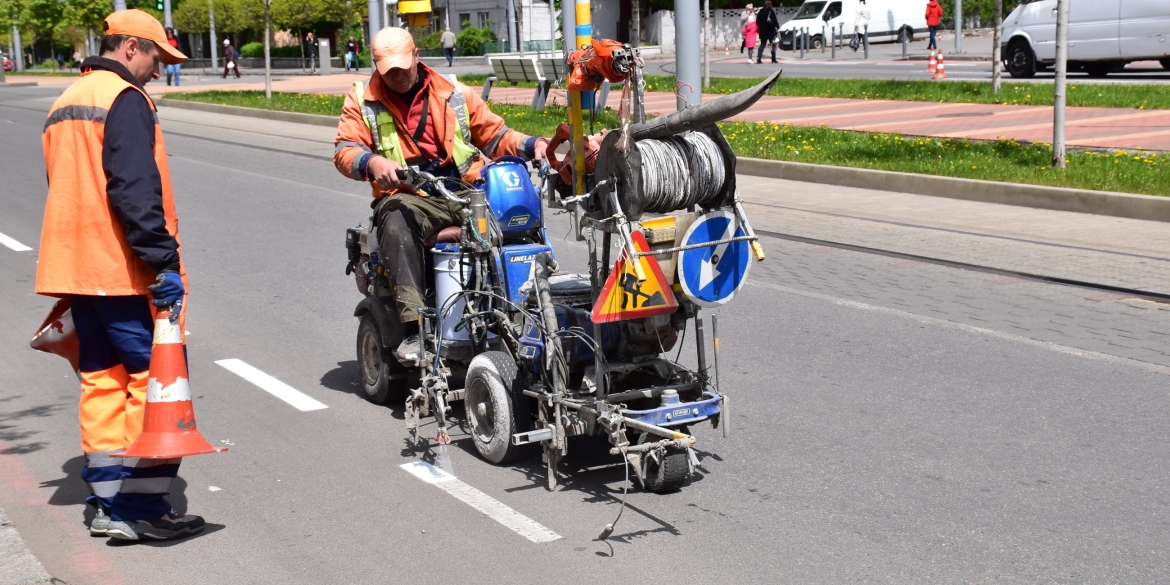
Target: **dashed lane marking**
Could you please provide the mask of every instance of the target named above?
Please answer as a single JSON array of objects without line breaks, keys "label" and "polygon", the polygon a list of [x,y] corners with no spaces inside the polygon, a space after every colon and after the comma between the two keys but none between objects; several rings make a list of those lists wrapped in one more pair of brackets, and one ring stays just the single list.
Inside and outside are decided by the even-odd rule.
[{"label": "dashed lane marking", "polygon": [[12,238],[0,232],[0,243],[14,251],[20,252],[33,250],[33,249]]},{"label": "dashed lane marking", "polygon": [[446,472],[426,462],[416,461],[399,466],[422,481],[434,485],[534,543],[544,543],[559,540],[561,536],[540,524]]},{"label": "dashed lane marking", "polygon": [[215,363],[250,382],[301,411],[309,411],[329,408],[326,405],[292,387],[270,375],[238,359],[226,359],[217,361]]}]

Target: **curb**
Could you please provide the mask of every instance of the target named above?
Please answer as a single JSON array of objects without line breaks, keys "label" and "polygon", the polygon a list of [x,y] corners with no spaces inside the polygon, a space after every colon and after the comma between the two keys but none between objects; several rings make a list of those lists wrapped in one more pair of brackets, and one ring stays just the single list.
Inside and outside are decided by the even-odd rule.
[{"label": "curb", "polygon": [[[870,189],[1071,212],[1153,221],[1170,222],[1170,197],[1153,196],[946,177],[938,176],[749,158],[737,158],[736,173],[760,177]],[[161,106],[331,127],[337,127],[337,117],[277,111],[162,98],[155,101]]]},{"label": "curb", "polygon": [[1170,222],[1170,197],[1152,196],[957,178],[896,172],[749,158],[737,158],[736,173],[778,179],[898,192],[972,201],[1154,221]]},{"label": "curb", "polygon": [[[991,55],[974,55],[956,54],[958,55],[946,54],[944,53],[945,59],[951,61],[991,62],[993,60]],[[912,55],[905,58],[900,57],[896,60],[907,61],[929,61],[929,55]]]},{"label": "curb", "polygon": [[182,100],[161,98],[155,100],[156,105],[167,107],[257,118],[288,122],[332,127],[336,127],[338,123],[338,117],[330,116],[242,107]]},{"label": "curb", "polygon": [[16,529],[8,519],[2,507],[0,507],[0,585],[37,585],[54,583],[53,579],[41,564],[29,550]]},{"label": "curb", "polygon": [[6,82],[0,82],[0,88],[7,87],[24,87],[35,86],[40,85],[34,81],[30,81],[10,82],[4,81]]}]

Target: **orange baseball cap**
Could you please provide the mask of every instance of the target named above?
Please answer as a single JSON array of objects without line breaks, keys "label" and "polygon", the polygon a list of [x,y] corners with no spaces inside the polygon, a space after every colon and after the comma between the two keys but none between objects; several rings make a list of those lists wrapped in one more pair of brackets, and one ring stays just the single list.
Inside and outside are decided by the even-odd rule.
[{"label": "orange baseball cap", "polygon": [[145,12],[137,9],[128,9],[111,13],[105,19],[105,36],[122,35],[136,37],[154,42],[162,52],[162,61],[166,64],[180,64],[187,60],[187,56],[182,53],[168,43],[163,26],[157,19]]},{"label": "orange baseball cap", "polygon": [[407,69],[413,65],[416,47],[410,33],[405,29],[393,27],[387,27],[378,32],[374,37],[371,46],[373,59],[379,73],[384,74],[391,68]]}]

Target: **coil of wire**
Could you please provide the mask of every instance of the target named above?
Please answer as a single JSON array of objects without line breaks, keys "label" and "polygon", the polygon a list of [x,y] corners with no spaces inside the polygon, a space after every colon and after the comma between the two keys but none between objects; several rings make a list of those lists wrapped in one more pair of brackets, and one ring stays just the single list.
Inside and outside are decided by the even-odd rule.
[{"label": "coil of wire", "polygon": [[687,132],[661,140],[644,139],[635,143],[642,158],[642,185],[645,198],[644,210],[653,213],[667,213],[703,204],[717,196],[722,189],[726,178],[726,167],[722,154],[712,139],[706,135],[698,132]]}]

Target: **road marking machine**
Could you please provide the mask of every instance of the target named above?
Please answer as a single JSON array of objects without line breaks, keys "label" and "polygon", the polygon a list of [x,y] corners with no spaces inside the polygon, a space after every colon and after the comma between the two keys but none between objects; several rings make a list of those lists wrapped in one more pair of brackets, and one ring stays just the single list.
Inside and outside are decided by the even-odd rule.
[{"label": "road marking machine", "polygon": [[[611,455],[623,458],[644,489],[660,493],[680,488],[699,464],[692,429],[704,421],[730,434],[730,399],[718,381],[719,348],[716,317],[711,318],[714,353],[708,354],[702,309],[724,305],[744,283],[750,264],[765,257],[735,192],[735,155],[715,123],[744,111],[769,90],[779,72],[754,88],[648,121],[642,116],[641,61],[635,48],[614,41],[594,40],[592,45],[569,56],[570,119],[551,145],[571,140],[569,156],[538,169],[543,187],[536,189],[524,160],[506,156],[487,165],[475,185],[410,169],[399,176],[413,185],[454,202],[462,209],[462,226],[442,230],[430,251],[428,308],[420,319],[421,359],[408,365],[398,361],[393,352],[405,334],[394,309],[393,287],[382,271],[374,226],[347,229],[348,268],[365,298],[357,305],[357,353],[366,398],[377,404],[404,398],[412,440],[431,445],[418,429],[422,418],[434,416],[436,444],[447,444],[450,403],[463,399],[467,426],[477,452],[490,463],[505,463],[535,445],[543,450],[550,490],[558,483],[558,463],[568,452],[568,438],[579,434],[607,436]],[[561,271],[544,224],[545,207],[569,213],[575,238],[588,244],[588,271],[582,274]],[[581,95],[588,99],[604,79],[623,84],[619,127],[586,137]],[[693,329],[696,368],[684,366],[667,353],[683,343],[687,329]]]}]

